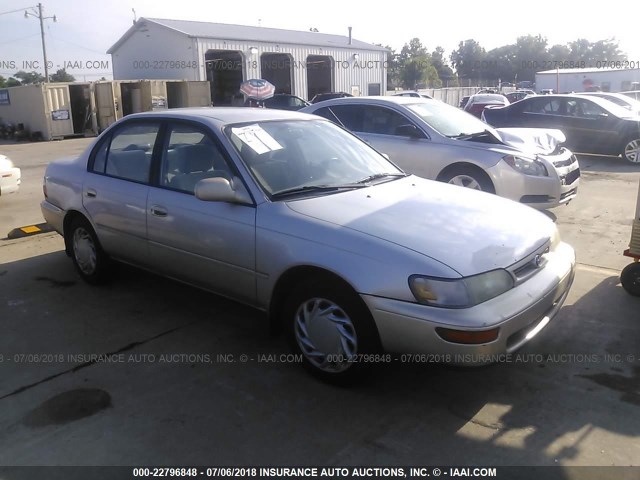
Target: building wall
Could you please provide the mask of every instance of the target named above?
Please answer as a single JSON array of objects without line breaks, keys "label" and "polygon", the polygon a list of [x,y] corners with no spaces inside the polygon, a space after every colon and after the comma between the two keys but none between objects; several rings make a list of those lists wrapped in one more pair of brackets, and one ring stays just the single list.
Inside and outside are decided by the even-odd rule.
[{"label": "building wall", "polygon": [[197,54],[194,47],[195,43],[191,38],[167,28],[148,22],[144,28],[138,29],[112,54],[113,76],[114,80],[161,79],[172,79],[201,80],[199,65],[203,61]]},{"label": "building wall", "polygon": [[[289,54],[292,59],[292,94],[307,99],[307,77],[306,60],[309,55],[328,55],[334,59],[333,84],[332,91],[356,92],[361,95],[367,95],[369,84],[380,84],[380,95],[386,91],[386,51],[359,50],[346,44],[342,47],[331,48],[247,41],[202,38],[196,39],[149,22],[143,31],[137,30],[112,54],[114,80],[133,79],[174,79],[207,80],[205,53],[210,50],[227,50],[240,52],[242,59],[243,79],[261,78],[260,61],[262,53],[274,53]],[[251,54],[251,48],[257,49],[257,53]],[[358,54],[358,59],[354,60],[354,54]]]},{"label": "building wall", "polygon": [[[318,55],[331,56],[334,62],[332,91],[343,91],[351,94],[354,88],[358,89],[357,95],[367,95],[369,84],[380,84],[380,95],[384,94],[387,86],[386,79],[386,51],[373,51],[351,48],[347,45],[343,48],[333,48],[263,43],[252,41],[230,41],[207,39],[198,39],[198,55],[202,60],[208,50],[228,50],[240,52],[243,59],[243,80],[262,77],[260,65],[261,56],[266,53],[289,54],[292,60],[292,94],[308,100],[307,95],[307,59],[309,55]],[[201,78],[206,79],[205,64],[200,67]],[[258,49],[255,54],[251,54],[251,48]],[[355,55],[359,56],[357,60],[353,59]]]},{"label": "building wall", "polygon": [[591,81],[593,85],[603,88],[606,84],[610,85],[608,91],[614,92],[618,92],[632,89],[632,82],[640,82],[640,69],[629,69],[597,70],[587,69],[583,71],[557,72],[536,73],[536,90],[539,91],[543,89],[553,89],[559,93],[572,92],[570,91],[579,92],[585,91],[584,84],[585,81]]}]

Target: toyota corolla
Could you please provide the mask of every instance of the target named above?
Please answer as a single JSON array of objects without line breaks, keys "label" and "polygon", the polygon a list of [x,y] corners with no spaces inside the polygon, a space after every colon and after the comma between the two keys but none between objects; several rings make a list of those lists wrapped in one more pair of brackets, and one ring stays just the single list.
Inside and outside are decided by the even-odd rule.
[{"label": "toyota corolla", "polygon": [[45,172],[42,212],[46,220],[64,237],[66,249],[81,277],[93,284],[108,279],[113,261],[127,262],[253,306],[265,312],[273,325],[283,328],[310,371],[330,381],[348,381],[371,365],[362,358],[388,360],[393,352],[444,354],[449,359],[496,355],[516,350],[541,331],[560,310],[573,280],[575,259],[573,248],[561,241],[554,222],[536,210],[496,196],[407,175],[373,148],[333,123],[312,115],[263,109],[214,108],[175,110],[130,115],[108,128],[80,157],[52,162]]}]

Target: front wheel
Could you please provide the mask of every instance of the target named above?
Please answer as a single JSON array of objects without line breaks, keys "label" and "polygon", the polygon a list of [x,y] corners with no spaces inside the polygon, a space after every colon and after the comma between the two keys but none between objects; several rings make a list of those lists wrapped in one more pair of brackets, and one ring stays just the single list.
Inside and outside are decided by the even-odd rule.
[{"label": "front wheel", "polygon": [[636,262],[628,265],[622,270],[621,275],[621,282],[624,289],[630,294],[636,296],[640,296],[640,262]]},{"label": "front wheel", "polygon": [[363,361],[367,354],[374,354],[380,351],[380,340],[372,317],[364,302],[347,285],[339,289],[329,277],[318,280],[305,282],[292,291],[286,301],[283,312],[292,347],[296,353],[302,354],[304,365],[312,374],[328,382],[338,384],[349,384],[361,377],[373,364]]},{"label": "front wheel", "polygon": [[622,157],[629,162],[640,165],[640,138],[630,137],[624,144],[622,151]]},{"label": "front wheel", "polygon": [[108,256],[103,250],[91,225],[84,217],[78,217],[72,221],[68,234],[68,239],[71,252],[71,256],[77,271],[86,282],[92,284],[98,284],[103,283],[108,279],[111,269],[111,262]]},{"label": "front wheel", "polygon": [[477,168],[462,166],[457,166],[446,171],[439,176],[438,180],[447,183],[472,189],[491,193],[495,193],[495,189],[491,180],[484,172]]}]

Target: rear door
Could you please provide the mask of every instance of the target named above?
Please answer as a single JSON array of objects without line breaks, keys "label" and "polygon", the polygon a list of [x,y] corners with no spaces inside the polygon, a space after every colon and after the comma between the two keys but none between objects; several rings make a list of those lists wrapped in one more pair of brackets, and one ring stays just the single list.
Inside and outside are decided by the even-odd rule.
[{"label": "rear door", "polygon": [[574,149],[579,152],[600,153],[618,152],[618,146],[621,142],[618,118],[610,114],[601,107],[588,99],[576,98],[567,99],[566,112],[570,126],[567,131],[571,132],[571,138]]},{"label": "rear door", "polygon": [[91,155],[83,187],[83,204],[90,216],[102,246],[110,255],[123,260],[142,265],[148,265],[146,208],[152,159],[157,148],[161,124],[160,120],[132,120],[121,125],[106,136],[97,144]]}]

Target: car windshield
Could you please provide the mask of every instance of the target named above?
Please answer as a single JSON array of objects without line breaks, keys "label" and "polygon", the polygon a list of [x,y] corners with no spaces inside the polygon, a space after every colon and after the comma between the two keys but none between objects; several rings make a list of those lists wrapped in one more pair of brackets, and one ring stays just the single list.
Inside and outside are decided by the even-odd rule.
[{"label": "car windshield", "polygon": [[618,117],[627,118],[634,117],[634,112],[625,108],[614,103],[609,99],[605,99],[600,97],[590,96],[589,98],[597,104],[606,110]]},{"label": "car windshield", "polygon": [[363,187],[374,181],[383,182],[406,175],[380,154],[363,142],[328,121],[320,120],[288,120],[284,121],[271,121],[228,126],[225,131],[256,180],[269,195],[273,195],[306,192],[334,192],[346,189]]},{"label": "car windshield", "polygon": [[407,108],[417,115],[432,128],[441,134],[448,137],[454,137],[464,135],[470,135],[488,130],[492,130],[490,126],[468,113],[444,103],[435,101],[424,102],[407,105]]}]

